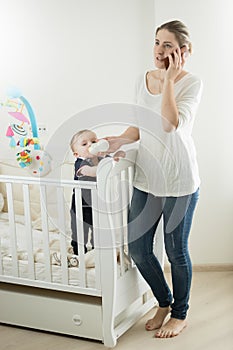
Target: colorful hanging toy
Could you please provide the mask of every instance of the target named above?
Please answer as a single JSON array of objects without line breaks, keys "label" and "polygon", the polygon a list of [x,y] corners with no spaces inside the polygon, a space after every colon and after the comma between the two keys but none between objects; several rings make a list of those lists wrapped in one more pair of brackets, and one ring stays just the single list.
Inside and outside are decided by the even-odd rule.
[{"label": "colorful hanging toy", "polygon": [[18,161],[20,166],[23,168],[32,164],[32,157],[30,155],[31,151],[27,149],[26,149],[22,151],[17,153],[17,161]]},{"label": "colorful hanging toy", "polygon": [[[8,100],[4,103],[0,103],[0,105],[7,108],[9,115],[17,120],[15,123],[10,123],[5,134],[10,140],[9,146],[12,148],[17,148],[21,149],[16,154],[16,158],[20,167],[22,168],[26,168],[32,176],[43,176],[49,173],[51,169],[51,159],[47,152],[43,151],[41,148],[38,134],[38,130],[35,115],[31,106],[24,96],[22,96],[19,90],[14,88],[8,91]],[[28,136],[32,133],[31,137]]]}]

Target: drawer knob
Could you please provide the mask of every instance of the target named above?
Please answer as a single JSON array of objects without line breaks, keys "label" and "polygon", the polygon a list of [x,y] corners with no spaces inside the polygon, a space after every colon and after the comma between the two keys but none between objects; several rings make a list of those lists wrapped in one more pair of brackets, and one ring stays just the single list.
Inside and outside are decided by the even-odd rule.
[{"label": "drawer knob", "polygon": [[80,315],[74,315],[72,319],[76,326],[80,326],[82,324],[82,320]]}]

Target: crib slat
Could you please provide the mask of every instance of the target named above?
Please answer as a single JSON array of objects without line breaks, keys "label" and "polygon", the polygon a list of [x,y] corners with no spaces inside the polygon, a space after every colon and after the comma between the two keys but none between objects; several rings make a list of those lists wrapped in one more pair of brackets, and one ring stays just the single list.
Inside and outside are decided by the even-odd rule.
[{"label": "crib slat", "polygon": [[113,213],[113,216],[115,216],[115,228],[116,226],[115,233],[115,237],[116,241],[117,251],[120,261],[120,273],[121,277],[125,272],[124,263],[124,251],[123,222],[122,209],[123,211],[122,184],[122,174],[118,174],[113,178],[115,181],[115,187],[117,191],[118,196],[117,203],[117,208],[116,213]]},{"label": "crib slat", "polygon": [[[128,247],[128,213],[131,197],[130,198],[132,187],[132,179],[130,179],[129,170],[129,168],[125,170],[122,175],[122,194],[123,210],[122,214],[123,226],[123,234],[124,246]],[[130,262],[130,258],[129,255],[125,252],[124,252],[127,257],[127,258]]]},{"label": "crib slat", "polygon": [[[129,199],[133,198],[132,197],[133,191],[133,187],[132,183],[133,185],[134,171],[134,166],[130,166],[128,169],[128,173],[129,185],[128,191],[129,195]],[[130,204],[130,201],[129,202]]]},{"label": "crib slat", "polygon": [[62,283],[65,284],[69,284],[68,279],[68,274],[67,257],[66,236],[65,214],[64,195],[63,188],[58,186],[57,191],[57,198],[59,222],[60,243],[61,259],[62,279]]},{"label": "crib slat", "polygon": [[127,238],[128,219],[129,199],[129,186],[128,169],[124,169],[121,175],[121,196],[122,204],[121,221],[122,225],[121,234],[122,257],[122,265],[121,263],[122,274],[125,274],[126,271],[125,266],[125,258],[126,256],[125,247],[127,247]]},{"label": "crib slat", "polygon": [[50,258],[49,239],[48,219],[47,214],[47,203],[46,190],[46,186],[41,184],[40,189],[40,195],[41,211],[42,227],[43,235],[44,251],[45,275],[45,279],[48,283],[52,281],[52,276]]},{"label": "crib slat", "polygon": [[101,286],[100,261],[100,243],[99,238],[100,232],[99,228],[98,211],[98,201],[97,190],[92,190],[92,206],[93,226],[93,234],[94,238],[95,254],[95,286],[97,290],[101,290]]},{"label": "crib slat", "polygon": [[35,270],[33,252],[32,230],[31,223],[30,201],[29,186],[29,185],[24,183],[23,188],[24,203],[25,223],[26,231],[27,243],[28,263],[28,277],[31,279],[35,279]]},{"label": "crib slat", "polygon": [[[130,166],[128,169],[127,173],[128,183],[128,189],[127,193],[128,199],[127,204],[128,202],[126,217],[127,215],[126,222],[127,220],[126,231],[126,243],[128,247],[128,212],[130,208],[131,199],[133,194],[133,188],[134,170],[134,166]],[[131,267],[134,267],[134,263],[129,254],[128,253],[127,257]]]},{"label": "crib slat", "polygon": [[130,188],[129,180],[129,176],[128,169],[122,172],[122,183],[121,187],[122,197],[122,201],[123,205],[122,210],[123,230],[124,244],[127,244],[127,232],[128,216],[128,212],[130,199],[129,186]]},{"label": "crib slat", "polygon": [[15,218],[14,213],[13,194],[12,183],[6,183],[7,197],[8,209],[9,219],[10,239],[12,252],[11,250],[12,258],[12,273],[14,277],[19,277],[18,259],[17,252],[17,244],[16,233]]},{"label": "crib slat", "polygon": [[111,232],[110,233],[114,239],[114,243],[112,247],[107,247],[110,248],[115,249],[116,242],[115,223],[113,219],[114,215],[113,214],[113,203],[116,202],[115,195],[116,197],[116,190],[114,182],[115,178],[115,177],[111,178],[108,178],[106,182],[106,191],[105,196],[106,204],[107,216],[109,227]]},{"label": "crib slat", "polygon": [[82,287],[86,287],[86,269],[85,265],[84,244],[84,236],[83,223],[82,202],[82,196],[81,189],[79,188],[75,188],[75,199],[76,217],[77,231],[78,239],[78,243],[79,263],[79,274],[80,286]]}]

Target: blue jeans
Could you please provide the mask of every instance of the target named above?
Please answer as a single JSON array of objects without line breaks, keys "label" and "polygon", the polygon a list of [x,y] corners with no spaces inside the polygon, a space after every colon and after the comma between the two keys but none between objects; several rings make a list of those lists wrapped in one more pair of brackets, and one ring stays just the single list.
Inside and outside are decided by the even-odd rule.
[{"label": "blue jeans", "polygon": [[[194,193],[189,195],[178,197],[156,197],[152,195],[134,188],[129,217],[128,238],[129,252],[144,279],[146,280],[158,302],[160,307],[166,307],[171,306],[171,317],[179,319],[185,319],[187,314],[192,275],[192,266],[188,249],[188,239],[194,212],[199,196],[199,189]],[[153,252],[153,242],[157,227],[161,217],[163,217],[164,237],[164,241],[166,253],[171,266],[173,292],[173,296],[170,290],[165,279],[161,265]]]}]

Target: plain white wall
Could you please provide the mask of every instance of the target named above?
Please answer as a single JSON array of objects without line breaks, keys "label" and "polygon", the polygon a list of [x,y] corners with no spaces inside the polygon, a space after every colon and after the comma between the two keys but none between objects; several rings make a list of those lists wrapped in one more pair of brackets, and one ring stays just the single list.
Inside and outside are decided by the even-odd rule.
[{"label": "plain white wall", "polygon": [[200,200],[195,218],[190,240],[191,251],[194,263],[199,264],[219,263],[233,264],[233,258],[233,158],[232,154],[233,144],[232,130],[233,126],[232,89],[233,67],[233,48],[232,43],[233,31],[232,20],[233,4],[231,0],[197,0],[193,1],[179,0],[155,0],[155,18],[156,26],[171,19],[180,19],[189,27],[195,51],[187,65],[188,70],[198,74],[203,80],[204,88],[202,101],[197,116],[194,129],[194,137],[197,149],[202,182]]},{"label": "plain white wall", "polygon": [[154,10],[154,0],[131,0],[8,0],[0,0],[1,65],[0,96],[4,96],[7,87],[12,85],[20,88],[23,94],[32,104],[39,124],[46,124],[49,132],[48,137],[67,119],[82,110],[100,104],[114,102],[132,102],[135,81],[135,77],[150,61],[150,36],[153,32]]}]

